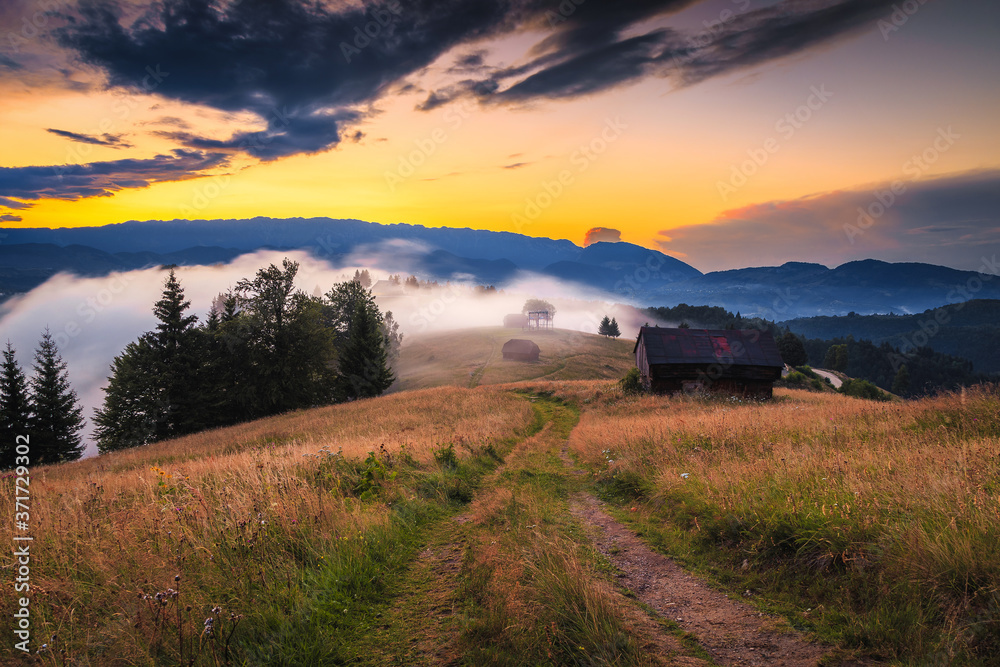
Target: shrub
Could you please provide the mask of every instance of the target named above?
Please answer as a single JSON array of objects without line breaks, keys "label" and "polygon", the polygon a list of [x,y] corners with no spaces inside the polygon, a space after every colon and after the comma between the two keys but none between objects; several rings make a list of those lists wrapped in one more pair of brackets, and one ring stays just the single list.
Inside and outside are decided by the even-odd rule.
[{"label": "shrub", "polygon": [[879,401],[890,401],[891,397],[872,383],[870,381],[858,379],[849,379],[843,383],[840,389],[840,393],[856,398]]},{"label": "shrub", "polygon": [[637,367],[632,367],[618,383],[623,392],[627,395],[632,395],[641,393],[645,391],[641,375]]}]

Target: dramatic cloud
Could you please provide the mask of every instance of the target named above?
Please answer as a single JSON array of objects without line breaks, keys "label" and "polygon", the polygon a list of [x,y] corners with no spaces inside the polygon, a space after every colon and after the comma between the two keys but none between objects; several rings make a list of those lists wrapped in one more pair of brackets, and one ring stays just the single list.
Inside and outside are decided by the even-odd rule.
[{"label": "dramatic cloud", "polygon": [[596,227],[587,231],[584,240],[584,246],[588,246],[594,243],[601,242],[621,242],[621,232],[615,229],[600,227]]},{"label": "dramatic cloud", "polygon": [[894,0],[788,0],[739,15],[723,29],[715,33],[707,32],[708,44],[700,47],[698,37],[689,42],[690,50],[676,60],[685,84],[695,83],[717,75],[751,67],[795,54],[817,45],[862,29],[873,29],[878,20],[889,13]]},{"label": "dramatic cloud", "polygon": [[227,165],[227,157],[223,154],[175,149],[172,155],[158,155],[149,159],[127,159],[78,165],[12,167],[0,167],[0,206],[17,209],[29,208],[33,201],[44,199],[77,200],[90,197],[107,196],[126,188],[144,188],[158,182],[185,180],[199,176],[203,171]]},{"label": "dramatic cloud", "polygon": [[20,216],[8,214],[0,215],[0,222],[20,222],[24,219]]},{"label": "dramatic cloud", "polygon": [[685,84],[789,55],[852,31],[882,12],[890,0],[790,0],[740,15],[707,35],[685,35],[649,22],[695,4],[698,0],[623,0],[619,2],[554,3],[549,0],[448,0],[444,2],[387,0],[336,6],[294,0],[211,2],[164,0],[137,20],[125,21],[131,7],[113,2],[84,2],[78,19],[59,31],[61,43],[106,74],[109,85],[135,89],[228,112],[248,112],[257,117],[263,129],[221,137],[204,137],[183,129],[161,135],[193,149],[246,152],[264,160],[326,150],[343,141],[345,129],[365,118],[372,105],[454,48],[481,44],[483,40],[526,31],[543,31],[547,34],[531,49],[529,62],[512,67],[489,63],[489,51],[481,48],[457,54],[447,73],[476,77],[449,83],[431,92],[418,109],[427,111],[466,95],[490,103],[522,103],[538,99],[575,98],[646,78],[680,72],[678,78]]},{"label": "dramatic cloud", "polygon": [[920,261],[970,270],[979,268],[982,257],[1000,253],[1000,171],[986,171],[922,181],[887,183],[865,189],[825,193],[795,200],[769,202],[729,211],[710,224],[690,225],[660,232],[665,238],[660,245],[672,252],[681,251],[703,271],[749,266],[779,265],[790,260],[837,264],[871,257],[888,261]]},{"label": "dramatic cloud", "polygon": [[105,133],[100,137],[51,128],[47,128],[47,132],[63,137],[75,142],[111,147],[116,149],[123,148],[131,148],[131,144],[122,140],[122,136]]},{"label": "dramatic cloud", "polygon": [[324,150],[340,142],[342,128],[360,118],[360,109],[383,95],[387,87],[427,65],[454,46],[489,35],[507,26],[512,3],[501,0],[452,0],[444,2],[381,1],[332,10],[319,3],[279,0],[263,3],[253,0],[236,0],[228,3],[167,0],[127,28],[121,20],[123,9],[111,2],[89,2],[81,9],[81,21],[61,32],[61,43],[77,52],[81,59],[104,70],[111,85],[134,88],[154,86],[157,95],[230,112],[252,112],[267,128],[223,139],[179,135],[175,138],[194,148],[241,149],[264,159]]},{"label": "dramatic cloud", "polygon": [[891,0],[786,0],[764,8],[740,13],[734,10],[728,20],[702,32],[687,34],[659,27],[641,32],[643,21],[695,4],[689,0],[620,3],[587,3],[566,14],[546,13],[555,32],[534,47],[535,58],[526,64],[493,71],[486,79],[461,81],[431,92],[418,109],[431,110],[459,97],[472,96],[489,103],[522,103],[539,98],[572,98],[597,93],[650,76],[674,76],[679,85],[688,85],[716,76],[786,57],[875,24],[891,5]]}]

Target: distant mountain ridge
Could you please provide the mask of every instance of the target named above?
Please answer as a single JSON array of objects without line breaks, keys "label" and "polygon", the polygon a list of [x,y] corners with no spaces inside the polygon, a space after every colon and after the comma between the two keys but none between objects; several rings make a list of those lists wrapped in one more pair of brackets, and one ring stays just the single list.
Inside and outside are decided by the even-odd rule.
[{"label": "distant mountain ridge", "polygon": [[582,248],[569,241],[465,228],[433,228],[407,224],[385,224],[325,218],[270,219],[260,217],[247,220],[135,221],[99,227],[44,229],[5,228],[4,244],[0,244],[0,293],[28,291],[58,271],[95,275],[164,264],[199,265],[230,261],[238,255],[259,250],[304,250],[337,266],[351,261],[398,273],[412,273],[429,280],[465,280],[502,287],[528,272],[606,294],[610,299],[642,305],[660,306],[683,303],[713,305],[776,321],[812,316],[881,313],[914,313],[973,298],[1000,299],[1000,281],[971,272],[920,263],[892,264],[876,260],[853,261],[832,269],[815,263],[791,262],[775,267],[757,267],[705,273],[664,253],[628,243],[598,243]]},{"label": "distant mountain ridge", "polygon": [[973,363],[976,371],[984,373],[1000,373],[1000,355],[995,354],[1000,344],[1000,300],[978,299],[954,304],[912,315],[883,315],[823,316],[794,319],[779,323],[795,333],[811,339],[831,339],[852,336],[858,340],[869,340],[878,345],[885,342],[902,349],[926,346],[940,352],[965,358]]}]

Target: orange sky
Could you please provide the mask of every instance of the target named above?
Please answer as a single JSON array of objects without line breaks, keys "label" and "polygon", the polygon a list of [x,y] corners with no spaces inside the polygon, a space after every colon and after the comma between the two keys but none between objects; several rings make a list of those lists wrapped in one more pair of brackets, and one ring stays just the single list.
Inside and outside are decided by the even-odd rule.
[{"label": "orange sky", "polygon": [[[463,99],[427,112],[415,110],[462,49],[453,49],[410,78],[416,91],[380,96],[349,129],[365,136],[313,154],[304,152],[268,162],[244,155],[194,178],[120,190],[114,195],[68,201],[43,197],[24,210],[0,210],[22,220],[3,225],[42,227],[98,225],[129,220],[319,216],[512,231],[582,242],[587,229],[600,226],[621,230],[623,240],[655,248],[673,228],[713,222],[734,208],[831,192],[871,188],[902,177],[908,159],[932,146],[939,128],[950,127],[962,137],[919,173],[922,179],[999,167],[1000,141],[996,120],[1000,99],[997,78],[998,51],[969,26],[968,10],[986,5],[970,2],[927,4],[887,41],[876,25],[818,48],[679,89],[673,79],[655,76],[575,99],[539,99],[519,105],[487,105]],[[252,114],[231,113],[154,94],[138,94],[118,89],[75,92],[65,86],[28,84],[2,69],[5,94],[0,106],[0,166],[7,168],[152,158],[176,148],[173,140],[151,134],[164,116],[180,118],[199,136],[219,137],[263,127]],[[506,62],[523,62],[534,38],[520,37],[488,46]],[[130,147],[91,146],[48,132],[49,127],[84,135],[118,134]],[[708,2],[694,18],[711,15],[732,3]],[[82,69],[80,80],[100,78],[100,72]],[[665,242],[662,247],[686,258],[684,249]],[[799,121],[781,120],[799,112]]]}]

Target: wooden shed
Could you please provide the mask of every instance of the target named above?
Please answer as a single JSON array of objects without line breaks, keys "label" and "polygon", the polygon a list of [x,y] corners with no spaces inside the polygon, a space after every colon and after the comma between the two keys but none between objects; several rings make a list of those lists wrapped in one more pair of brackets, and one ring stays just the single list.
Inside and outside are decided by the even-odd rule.
[{"label": "wooden shed", "polygon": [[773,382],[779,379],[784,365],[773,337],[769,332],[756,330],[714,330],[641,327],[634,349],[636,364],[648,389],[658,393],[670,393],[682,391],[711,391],[762,398],[772,397]]},{"label": "wooden shed", "polygon": [[502,348],[503,359],[515,361],[539,361],[540,348],[533,341],[521,339],[511,339],[504,344]]}]

